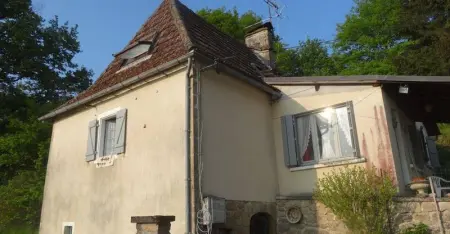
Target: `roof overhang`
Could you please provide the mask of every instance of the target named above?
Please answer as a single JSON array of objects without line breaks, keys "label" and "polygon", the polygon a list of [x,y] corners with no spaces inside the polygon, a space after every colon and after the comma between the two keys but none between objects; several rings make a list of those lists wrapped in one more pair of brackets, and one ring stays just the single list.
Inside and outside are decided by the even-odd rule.
[{"label": "roof overhang", "polygon": [[265,78],[264,81],[272,85],[317,85],[315,84],[324,85],[368,85],[372,84],[393,83],[450,83],[450,76],[410,76],[370,75],[356,75],[354,76],[318,76],[296,77],[273,77]]}]

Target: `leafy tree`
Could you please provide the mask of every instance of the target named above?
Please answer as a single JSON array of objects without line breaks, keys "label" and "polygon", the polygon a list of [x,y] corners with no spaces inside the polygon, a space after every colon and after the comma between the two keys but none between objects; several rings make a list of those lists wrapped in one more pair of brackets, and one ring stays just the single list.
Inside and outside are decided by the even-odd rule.
[{"label": "leafy tree", "polygon": [[399,54],[406,45],[404,40],[398,31],[398,27],[400,20],[401,4],[400,0],[355,0],[355,5],[346,17],[346,21],[342,24],[338,25],[334,46],[335,53],[334,55],[340,66],[340,73],[344,75],[386,74],[395,74],[396,70],[392,62],[391,58]]},{"label": "leafy tree", "polygon": [[285,76],[312,76],[331,75],[336,74],[336,70],[334,62],[328,53],[328,49],[323,41],[316,39],[308,39],[305,41],[300,41],[298,47],[291,49],[280,49],[277,58],[277,69]]},{"label": "leafy tree", "polygon": [[8,226],[28,224],[35,228],[39,221],[46,165],[51,132],[50,124],[37,121],[38,117],[85,89],[91,84],[92,71],[76,64],[72,61],[75,55],[80,52],[80,47],[77,37],[77,27],[69,27],[68,23],[60,25],[57,17],[47,22],[34,12],[31,5],[31,0],[4,0],[0,6],[0,198],[0,232]]},{"label": "leafy tree", "polygon": [[249,11],[241,15],[240,16],[236,8],[231,9],[233,10],[228,10],[224,7],[220,8],[214,9],[205,8],[198,11],[197,10],[197,14],[203,18],[209,23],[215,26],[223,32],[240,41],[244,41],[245,37],[245,28],[256,23],[261,21],[261,17],[257,15],[253,12]]},{"label": "leafy tree", "polygon": [[450,14],[450,1],[434,0],[425,1],[415,0],[411,0],[404,3],[399,18],[399,32],[409,43],[404,52],[393,60],[399,74],[414,75],[450,75]]}]

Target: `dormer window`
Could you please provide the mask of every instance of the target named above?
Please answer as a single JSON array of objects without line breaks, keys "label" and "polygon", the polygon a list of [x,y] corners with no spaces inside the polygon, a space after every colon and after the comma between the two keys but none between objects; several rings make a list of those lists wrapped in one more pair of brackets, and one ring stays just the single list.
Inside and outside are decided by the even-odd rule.
[{"label": "dormer window", "polygon": [[153,46],[153,41],[139,41],[134,45],[128,48],[117,54],[116,53],[116,57],[118,56],[119,58],[128,60],[131,59],[138,57],[151,50]]},{"label": "dormer window", "polygon": [[120,58],[122,59],[121,68],[118,72],[122,71],[139,63],[146,60],[151,58],[151,54],[149,52],[153,49],[154,45],[154,41],[150,41],[139,41],[136,43],[130,46],[124,50],[115,55],[115,56]]},{"label": "dormer window", "polygon": [[146,60],[150,59],[152,55],[151,53],[155,46],[156,39],[159,34],[155,33],[150,36],[146,36],[142,38],[138,41],[128,46],[120,52],[114,55],[117,59],[118,58],[122,60],[121,67],[117,72],[117,73],[136,65]]}]

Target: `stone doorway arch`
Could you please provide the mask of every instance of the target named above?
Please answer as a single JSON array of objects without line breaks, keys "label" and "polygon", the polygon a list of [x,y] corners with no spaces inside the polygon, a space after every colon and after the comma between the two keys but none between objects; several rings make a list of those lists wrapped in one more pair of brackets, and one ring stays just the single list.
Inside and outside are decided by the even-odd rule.
[{"label": "stone doorway arch", "polygon": [[275,227],[273,218],[270,214],[262,212],[260,212],[255,214],[251,217],[250,224],[250,234],[275,234],[274,229]]}]

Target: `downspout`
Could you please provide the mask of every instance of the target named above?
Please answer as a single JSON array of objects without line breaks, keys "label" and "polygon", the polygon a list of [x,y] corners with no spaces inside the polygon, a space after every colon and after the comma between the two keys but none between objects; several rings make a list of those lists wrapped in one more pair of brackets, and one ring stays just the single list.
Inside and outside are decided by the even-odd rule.
[{"label": "downspout", "polygon": [[185,199],[186,211],[185,215],[186,227],[185,233],[187,234],[191,233],[191,193],[190,188],[191,180],[190,163],[191,159],[190,154],[191,144],[191,130],[190,126],[191,120],[191,82],[190,73],[192,66],[192,57],[188,57],[188,69],[186,75],[186,85],[185,90],[186,94],[185,103],[186,108],[185,115],[185,147]]}]

